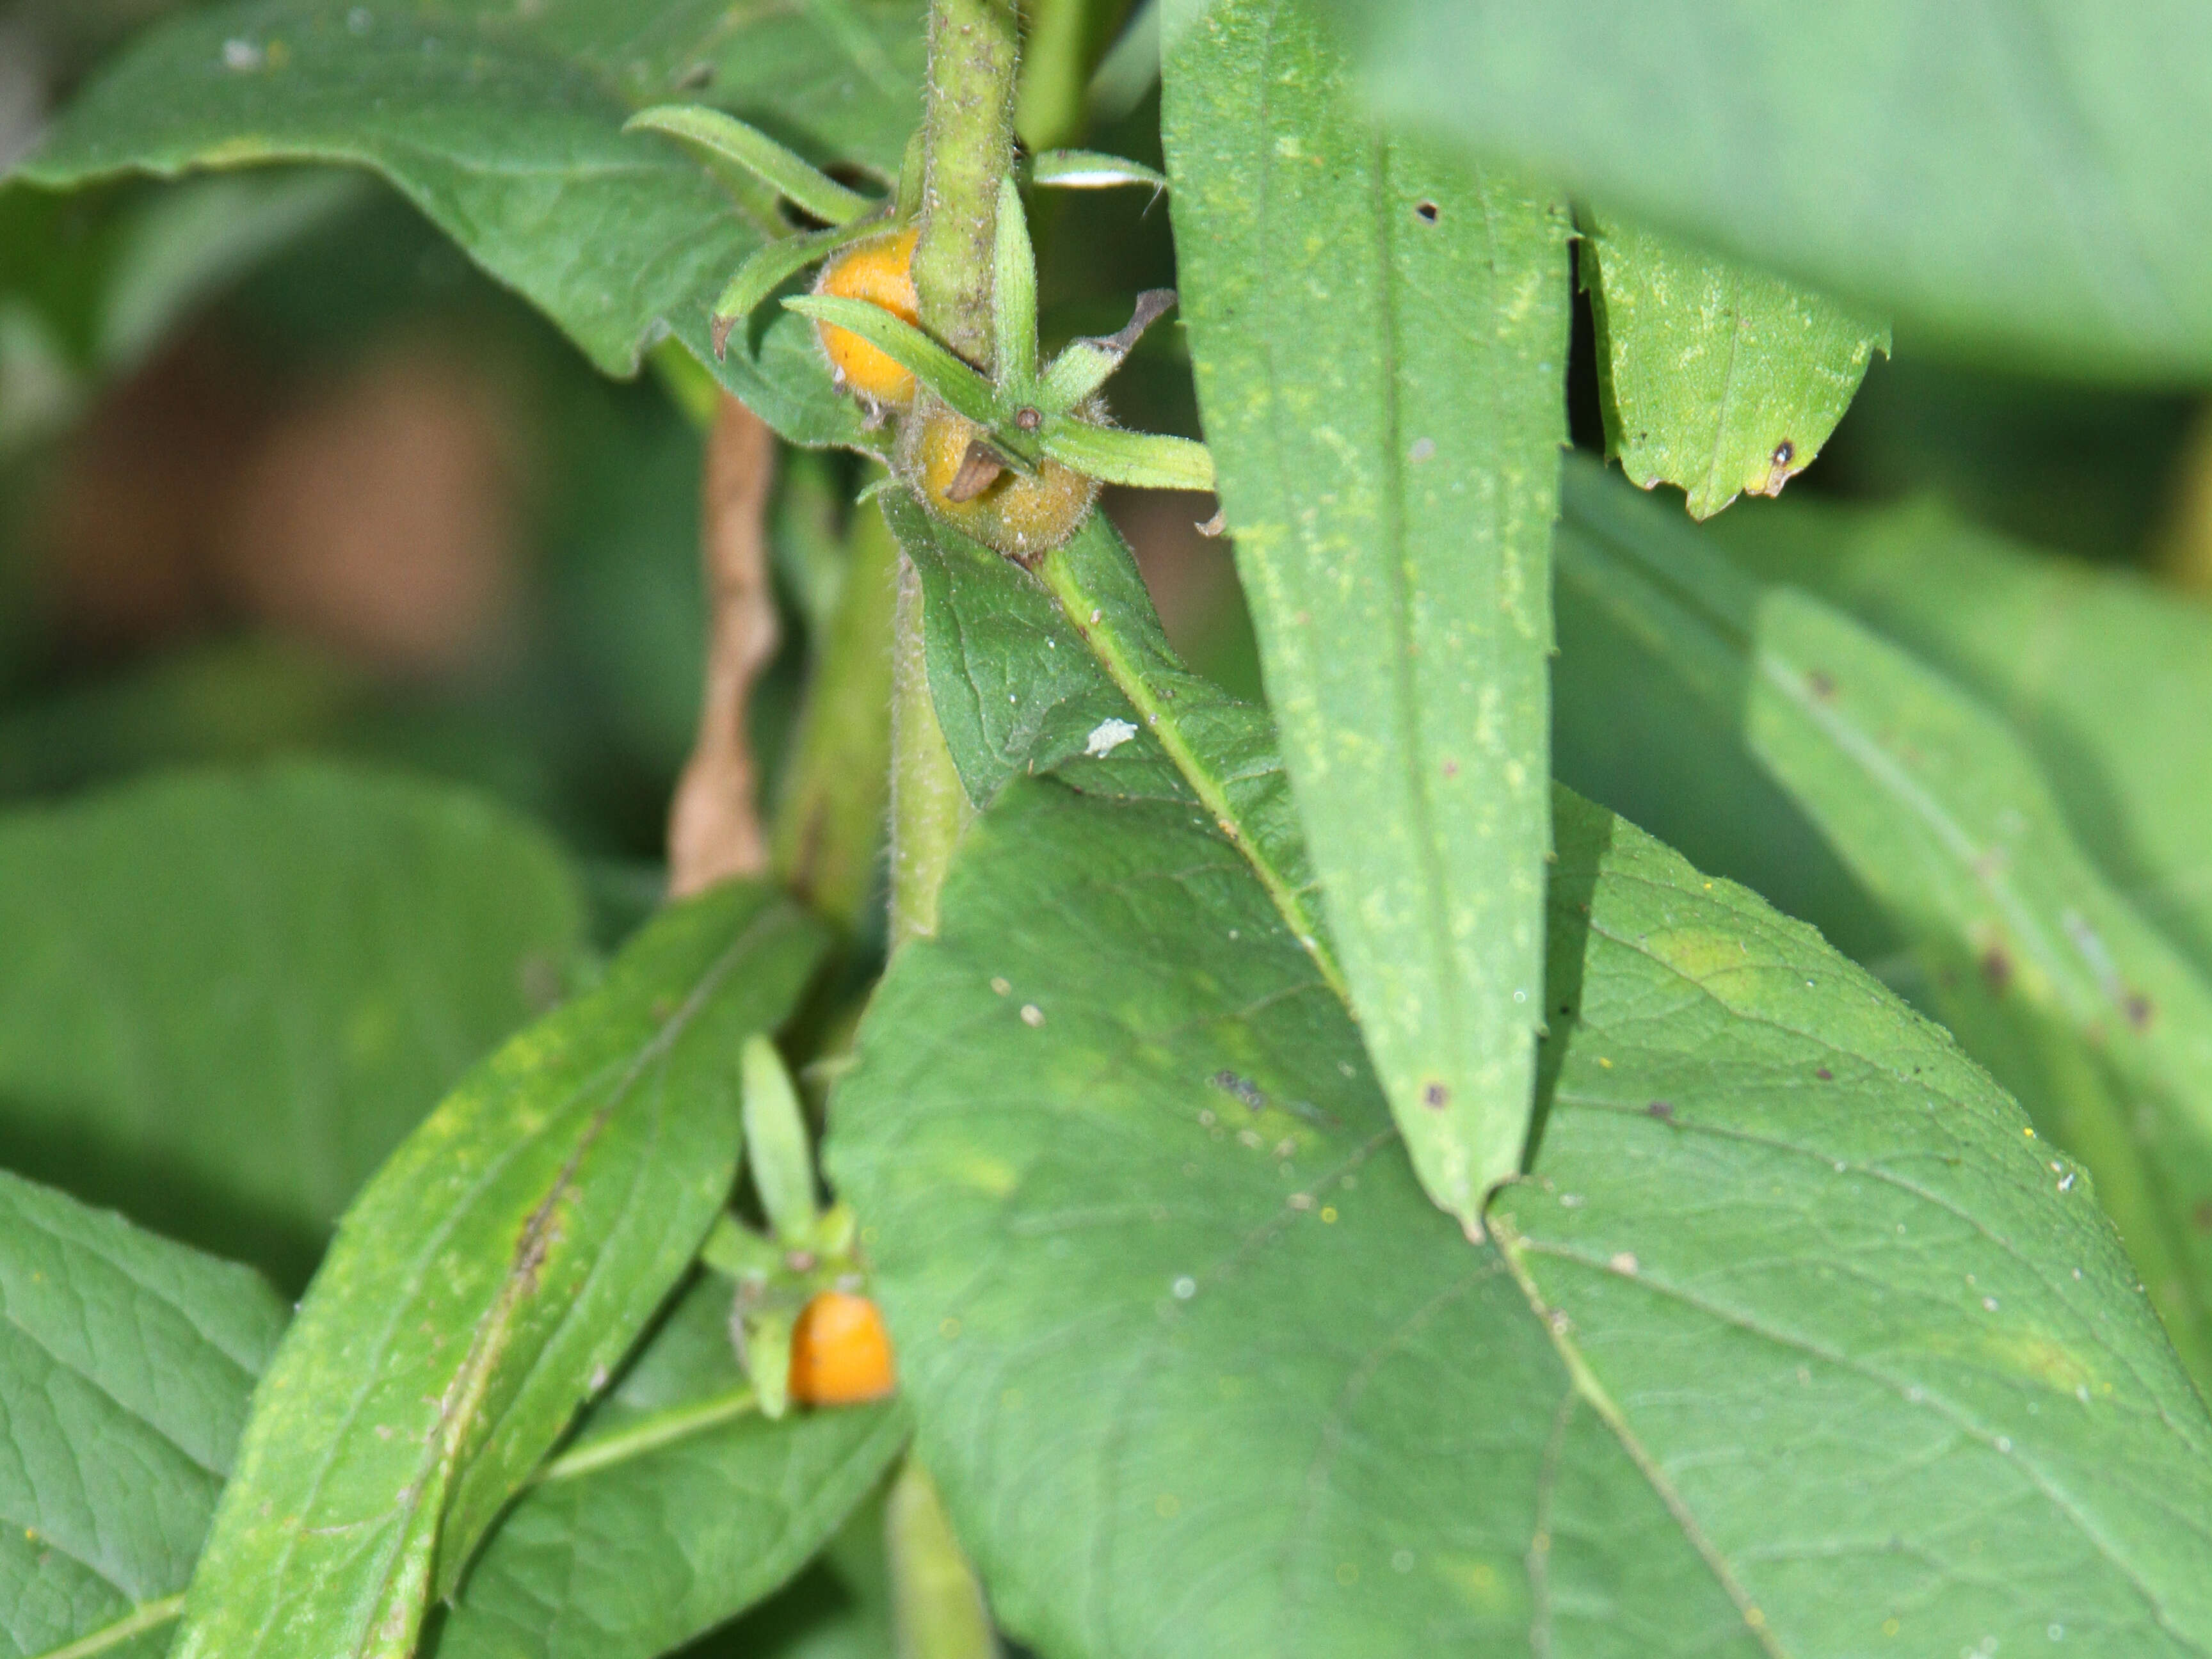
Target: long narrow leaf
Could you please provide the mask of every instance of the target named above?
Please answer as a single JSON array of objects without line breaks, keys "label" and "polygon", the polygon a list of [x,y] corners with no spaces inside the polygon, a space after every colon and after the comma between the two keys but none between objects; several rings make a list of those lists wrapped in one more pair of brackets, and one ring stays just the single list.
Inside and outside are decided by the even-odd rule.
[{"label": "long narrow leaf", "polygon": [[1164,116],[1185,311],[1200,398],[1288,766],[1364,1035],[1423,1180],[1433,1199],[1474,1231],[1485,1189],[1519,1168],[1533,1100],[1548,826],[1548,549],[1554,512],[1570,297],[1564,210],[1516,183],[1370,130],[1341,60],[1295,0],[1170,6]]},{"label": "long narrow leaf", "polygon": [[700,106],[657,106],[638,112],[625,124],[624,131],[655,131],[744,167],[805,212],[833,227],[848,224],[875,211],[881,204],[836,183],[784,146],[750,125],[717,110]]},{"label": "long narrow leaf", "polygon": [[803,985],[823,942],[817,927],[757,888],[732,884],[662,915],[623,951],[602,986],[520,1036],[475,1073],[400,1149],[354,1206],[266,1376],[192,1589],[177,1652],[184,1659],[396,1659],[410,1652],[431,1595],[449,1592],[485,1530],[625,1352],[691,1258],[726,1197],[738,1157],[736,1050],[746,1036],[778,1022]]}]

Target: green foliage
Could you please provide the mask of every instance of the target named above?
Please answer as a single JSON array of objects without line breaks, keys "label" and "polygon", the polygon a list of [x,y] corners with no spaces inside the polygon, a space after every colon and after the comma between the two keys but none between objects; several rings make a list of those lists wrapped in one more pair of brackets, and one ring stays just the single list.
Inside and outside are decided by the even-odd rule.
[{"label": "green foliage", "polygon": [[773,1425],[759,1415],[728,1341],[729,1292],[726,1281],[705,1277],[683,1297],[641,1355],[500,1523],[427,1651],[441,1659],[505,1659],[526,1653],[549,1659],[651,1659],[727,1620],[779,1586],[814,1555],[882,1475],[909,1433],[906,1411],[896,1403],[795,1414]]},{"label": "green foliage", "polygon": [[1581,246],[1581,284],[1591,295],[1607,448],[1638,486],[1673,483],[1686,489],[1691,516],[1708,519],[1744,491],[1772,496],[1811,463],[1851,401],[1875,349],[1891,350],[1889,331],[1818,293],[1765,273],[1741,267],[1635,226],[1591,215]]},{"label": "green foliage", "polygon": [[2212,988],[2107,883],[2080,849],[2031,753],[2004,722],[1935,673],[1802,592],[1752,583],[1651,508],[1578,467],[1570,479],[1559,558],[1562,586],[1634,636],[1740,737],[1923,955],[1936,1006],[2094,1170],[2176,1340],[2201,1376],[2211,1380],[2212,1242],[2193,1220],[2212,1200]]},{"label": "green foliage", "polygon": [[[1533,1180],[1503,1189],[1490,1213],[1507,1253],[1469,1247],[1423,1203],[1351,1025],[1231,848],[1172,806],[1090,800],[1049,784],[1017,784],[970,834],[943,897],[941,933],[893,964],[839,1097],[830,1170],[877,1231],[878,1279],[919,1408],[921,1443],[1009,1626],[1049,1653],[1181,1655],[1519,1644],[1534,1626],[1578,1648],[1613,1627],[1650,1632],[1639,1651],[1834,1651],[1877,1644],[1889,1618],[1928,1651],[2040,1639],[2054,1622],[2094,1652],[2183,1652],[2208,1615],[2199,1577],[2212,1431],[2086,1187],[2030,1136],[2017,1110],[1941,1036],[1797,926],[1602,814],[1565,798],[1548,975],[1547,1120]],[[1831,1567],[1863,1536],[1895,1542],[1861,1574]],[[1788,1464],[1788,1496],[1748,1471]]]},{"label": "green foliage", "polygon": [[1517,1169],[1526,1134],[1541,955],[1541,865],[1547,842],[1545,660],[1551,641],[1547,558],[1564,417],[1558,387],[1568,344],[1564,212],[1542,193],[1409,143],[1376,143],[1350,103],[1339,63],[1294,3],[1232,0],[1194,14],[1167,60],[1164,125],[1197,380],[1287,763],[1362,1027],[1427,1190],[1472,1230],[1486,1187]]},{"label": "green foliage", "polygon": [[[751,223],[695,161],[663,138],[621,131],[629,116],[702,79],[714,100],[769,113],[802,149],[894,176],[913,119],[921,44],[917,6],[868,0],[799,12],[758,11],[728,27],[720,7],[690,0],[650,13],[611,3],[526,10],[486,0],[429,14],[327,0],[248,0],[183,15],[139,39],[75,102],[21,175],[52,188],[118,173],[298,160],[349,162],[378,170],[493,275],[537,303],[606,371],[629,374],[650,342],[668,329],[708,362],[708,312],[728,271],[781,225]],[[716,372],[788,436],[815,443],[859,441],[858,417],[833,396],[806,329],[793,319],[720,361]]]},{"label": "green foliage", "polygon": [[612,964],[604,984],[520,1036],[475,1072],[407,1142],[354,1206],[274,1363],[194,1584],[179,1654],[408,1653],[431,1595],[450,1592],[481,1536],[638,1334],[696,1250],[730,1185],[738,1158],[738,1105],[730,1051],[785,1014],[818,957],[821,934],[798,911],[754,887],[732,884],[661,914]]},{"label": "green foliage", "polygon": [[1383,109],[1557,178],[1606,206],[1896,316],[1946,344],[1997,362],[2035,362],[2069,372],[2160,381],[2212,373],[2212,298],[2197,276],[2212,258],[2212,222],[2195,206],[2212,198],[2212,111],[2199,94],[2212,52],[2212,17],[2191,0],[2112,8],[2035,0],[1991,10],[1874,0],[1776,15],[1749,0],[1674,0],[1633,7],[1593,0],[1529,7],[1513,0],[1326,0],[1357,44],[1370,89]]},{"label": "green foliage", "polygon": [[[2205,23],[2178,3],[1928,15],[1881,0],[1777,21],[1747,7],[1317,0],[155,0],[152,21],[69,97],[0,193],[0,1658],[985,1659],[1008,1637],[1046,1659],[1275,1654],[2184,1656],[2212,1643],[2212,903],[2202,871],[2212,794],[2212,618],[2194,599],[2021,549],[1935,508],[1813,502],[1939,480],[1968,511],[2130,559],[2155,521],[2179,571],[2211,544],[2212,432],[2185,436],[2185,400],[2034,385],[2021,368],[2191,386],[2212,379]],[[289,636],[232,562],[279,441],[396,340],[506,401],[483,516],[514,519],[511,607],[466,665],[403,677]],[[728,883],[672,903],[654,850],[684,757],[731,786]],[[1232,696],[1172,647],[1237,605],[1182,517],[1233,543],[1267,696]],[[904,301],[794,291],[810,264],[894,225],[919,237]],[[161,764],[304,749],[378,756],[497,793],[295,762],[62,793]],[[816,325],[870,342],[919,379],[910,410],[838,394]],[[159,422],[189,429],[142,505],[116,479]],[[43,3],[0,27],[33,47],[88,37]],[[239,404],[162,412],[214,365]],[[770,480],[726,392],[783,437]],[[744,719],[696,722],[702,670]],[[289,582],[328,550],[318,541],[251,574]]]},{"label": "green foliage", "polygon": [[0,1651],[18,1659],[71,1647],[126,1656],[158,1655],[246,1420],[248,1396],[283,1326],[283,1305],[256,1275],[136,1230],[122,1219],[0,1171],[0,1415],[8,1449],[0,1468]]},{"label": "green foliage", "polygon": [[63,807],[21,809],[0,818],[0,1152],[9,1164],[203,1243],[252,1255],[283,1280],[299,1284],[355,1191],[467,1066],[558,995],[580,967],[583,904],[572,872],[542,834],[472,798],[411,782],[313,766],[284,766],[237,776],[198,773],[134,786]]}]

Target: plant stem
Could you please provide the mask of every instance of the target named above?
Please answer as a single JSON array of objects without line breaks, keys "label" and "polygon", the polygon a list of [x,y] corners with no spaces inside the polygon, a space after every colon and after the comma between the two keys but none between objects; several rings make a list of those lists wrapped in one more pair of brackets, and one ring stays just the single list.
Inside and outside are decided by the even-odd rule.
[{"label": "plant stem", "polygon": [[930,15],[923,222],[912,266],[922,326],[959,355],[988,372],[993,362],[991,323],[996,196],[1011,163],[1018,47],[1014,12],[1009,0],[933,0]]},{"label": "plant stem", "polygon": [[704,696],[695,747],[672,802],[668,834],[669,889],[672,897],[684,897],[728,878],[759,873],[768,866],[768,852],[757,807],[757,775],[746,721],[751,687],[775,653],[779,630],[769,574],[765,516],[775,469],[775,440],[768,426],[735,398],[725,393],[708,441],[702,485],[702,548],[709,604],[709,641]]},{"label": "plant stem", "polygon": [[776,868],[788,885],[808,906],[849,932],[857,929],[872,888],[884,827],[891,757],[892,646],[899,553],[895,541],[872,505],[856,508],[845,540],[848,564],[800,720],[788,781],[778,807],[771,836]]},{"label": "plant stem", "polygon": [[899,565],[893,663],[891,787],[892,844],[890,946],[894,953],[912,939],[933,935],[937,927],[938,895],[955,845],[973,814],[935,715],[927,680],[921,617],[922,597],[919,575],[902,555]]}]

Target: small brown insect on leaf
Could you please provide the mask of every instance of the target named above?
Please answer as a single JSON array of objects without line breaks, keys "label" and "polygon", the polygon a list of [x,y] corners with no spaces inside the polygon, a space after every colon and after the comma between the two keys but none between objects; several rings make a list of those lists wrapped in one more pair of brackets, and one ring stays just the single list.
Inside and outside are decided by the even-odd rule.
[{"label": "small brown insect on leaf", "polygon": [[1442,1109],[1449,1103],[1449,1093],[1445,1085],[1439,1081],[1431,1081],[1425,1087],[1423,1093],[1423,1103],[1431,1109]]}]

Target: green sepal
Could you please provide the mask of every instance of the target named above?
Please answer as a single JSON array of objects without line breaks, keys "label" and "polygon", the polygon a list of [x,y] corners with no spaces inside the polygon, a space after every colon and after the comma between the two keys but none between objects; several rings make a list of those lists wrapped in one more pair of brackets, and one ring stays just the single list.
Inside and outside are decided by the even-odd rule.
[{"label": "green sepal", "polygon": [[852,297],[809,295],[787,297],[783,306],[809,318],[847,330],[877,347],[908,370],[957,411],[982,427],[995,428],[1001,423],[999,396],[990,382],[972,367],[919,329],[878,306]]},{"label": "green sepal", "polygon": [[904,152],[896,196],[896,215],[902,222],[919,217],[924,203],[927,155],[926,129],[918,127],[910,137]]},{"label": "green sepal", "polygon": [[730,333],[782,283],[799,270],[882,228],[874,220],[864,219],[814,232],[773,240],[745,258],[715,302],[710,322],[711,343],[718,358],[725,352]]},{"label": "green sepal", "polygon": [[738,1322],[742,1338],[740,1358],[763,1417],[772,1421],[782,1419],[788,1408],[788,1387],[793,1328],[793,1316],[779,1309],[749,1312],[740,1310]]},{"label": "green sepal", "polygon": [[771,1040],[757,1034],[745,1040],[741,1053],[742,1103],[746,1159],[757,1193],[778,1241],[791,1249],[810,1244],[819,1214],[815,1191],[811,1143],[797,1092]]},{"label": "green sepal", "polygon": [[996,383],[1008,400],[1028,401],[1037,372],[1036,270],[1020,194],[1012,177],[1000,179],[995,225],[994,302],[994,341]]},{"label": "green sepal", "polygon": [[1169,179],[1158,170],[1127,159],[1093,151],[1062,149],[1041,151],[1029,162],[1029,179],[1034,185],[1089,190],[1142,185],[1152,188],[1157,195],[1169,189]]},{"label": "green sepal", "polygon": [[1151,324],[1177,303],[1177,292],[1170,289],[1146,290],[1138,296],[1131,322],[1112,336],[1083,337],[1070,343],[1055,358],[1037,389],[1036,405],[1046,415],[1064,414],[1093,394],[1120,366]]},{"label": "green sepal", "polygon": [[785,147],[753,127],[706,106],[655,106],[634,115],[624,125],[623,131],[650,131],[673,137],[713,157],[732,162],[754,174],[803,211],[830,226],[843,226],[873,213],[882,204],[837,183]]},{"label": "green sepal", "polygon": [[763,1284],[786,1270],[786,1252],[780,1245],[743,1224],[726,1211],[719,1217],[701,1249],[701,1260],[708,1268],[732,1280]]},{"label": "green sepal", "polygon": [[1211,491],[1216,487],[1211,453],[1203,443],[1163,434],[1140,434],[1091,423],[1070,416],[1049,416],[1041,431],[1044,454],[1077,471],[1105,482],[1135,488]]}]

